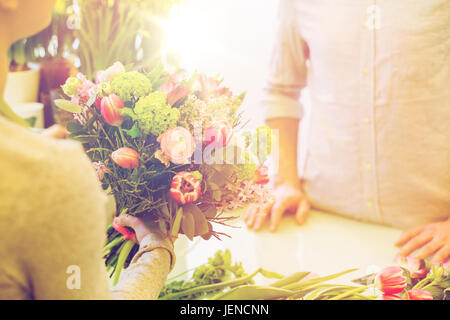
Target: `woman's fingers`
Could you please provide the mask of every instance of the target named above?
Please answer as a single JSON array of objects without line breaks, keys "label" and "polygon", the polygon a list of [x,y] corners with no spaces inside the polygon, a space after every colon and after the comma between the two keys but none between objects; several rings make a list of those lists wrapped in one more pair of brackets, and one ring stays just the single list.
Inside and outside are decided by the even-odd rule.
[{"label": "woman's fingers", "polygon": [[310,209],[310,205],[308,200],[304,198],[303,198],[298,206],[296,214],[296,220],[299,225],[301,225],[304,223],[308,216]]},{"label": "woman's fingers", "polygon": [[123,214],[116,218],[116,220],[117,224],[121,225],[121,226],[134,228],[139,220],[139,219],[133,216],[127,214]]},{"label": "woman's fingers", "polygon": [[421,233],[424,229],[424,226],[422,226],[417,228],[404,231],[400,238],[395,244],[397,246],[402,246],[408,242],[411,239],[415,237]]},{"label": "woman's fingers", "polygon": [[50,127],[42,132],[41,134],[44,136],[50,137],[58,139],[65,139],[70,133],[67,129],[60,125],[54,125]]}]

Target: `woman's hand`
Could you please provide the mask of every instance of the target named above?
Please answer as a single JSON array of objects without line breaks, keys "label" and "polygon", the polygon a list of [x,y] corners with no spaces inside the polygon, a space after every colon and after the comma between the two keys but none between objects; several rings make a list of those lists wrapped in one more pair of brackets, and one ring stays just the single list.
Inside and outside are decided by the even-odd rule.
[{"label": "woman's hand", "polygon": [[395,245],[402,247],[399,253],[400,256],[407,256],[419,249],[421,250],[417,254],[417,258],[421,259],[425,259],[433,256],[432,262],[438,262],[436,263],[444,262],[450,258],[450,217],[448,220],[441,222],[433,223],[417,228],[405,231]]},{"label": "woman's hand", "polygon": [[257,231],[261,229],[268,215],[270,215],[270,231],[276,231],[284,213],[288,212],[292,212],[296,214],[296,220],[299,225],[303,224],[307,217],[310,209],[310,205],[303,192],[300,183],[281,183],[275,187],[273,194],[273,199],[263,208],[255,204],[250,205],[245,214],[244,217],[247,227]]},{"label": "woman's hand", "polygon": [[64,139],[71,133],[67,131],[67,129],[60,125],[54,125],[44,130],[41,134],[42,135],[48,137],[59,139]]},{"label": "woman's hand", "polygon": [[136,243],[140,244],[142,240],[146,236],[151,233],[150,229],[143,223],[141,219],[127,214],[123,214],[118,217],[115,218],[115,222],[119,225],[124,227],[128,227],[132,229],[133,229],[135,235],[133,241],[138,242]]}]

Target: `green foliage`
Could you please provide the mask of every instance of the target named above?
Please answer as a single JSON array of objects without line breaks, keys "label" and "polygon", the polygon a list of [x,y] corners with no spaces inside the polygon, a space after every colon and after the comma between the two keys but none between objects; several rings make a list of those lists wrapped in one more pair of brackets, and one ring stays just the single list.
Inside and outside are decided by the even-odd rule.
[{"label": "green foliage", "polygon": [[148,78],[140,72],[135,71],[131,71],[122,74],[114,78],[111,85],[112,92],[116,94],[125,102],[137,101],[138,99],[147,95],[152,91],[152,84]]},{"label": "green foliage", "polygon": [[[220,283],[234,279],[241,278],[247,275],[244,270],[241,263],[232,264],[231,253],[228,249],[224,251],[217,251],[214,256],[209,258],[207,263],[196,268],[193,272],[192,278],[188,280],[174,281],[167,283],[161,292],[159,297],[162,298],[171,294],[182,292],[189,289],[201,286]],[[176,299],[187,300],[198,299],[206,294],[205,292],[198,292],[200,293],[190,294],[188,293],[184,296],[179,297]],[[244,283],[249,284],[253,283],[253,279],[250,279]],[[215,293],[221,290],[214,290],[208,293]]]},{"label": "green foliage", "polygon": [[179,110],[170,106],[167,102],[167,95],[162,92],[154,92],[145,97],[140,99],[136,104],[134,111],[136,115],[144,134],[151,134],[157,137],[162,133],[171,127],[176,126],[180,116]]}]

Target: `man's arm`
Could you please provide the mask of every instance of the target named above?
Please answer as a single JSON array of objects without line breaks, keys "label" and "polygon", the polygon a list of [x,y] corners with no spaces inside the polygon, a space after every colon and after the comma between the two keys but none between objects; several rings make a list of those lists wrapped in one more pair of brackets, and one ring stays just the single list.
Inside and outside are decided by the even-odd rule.
[{"label": "man's arm", "polygon": [[244,217],[248,227],[258,231],[270,214],[270,226],[271,232],[276,230],[284,213],[288,211],[296,212],[296,219],[299,224],[303,223],[309,210],[309,204],[304,197],[299,181],[297,165],[297,150],[299,123],[302,116],[302,110],[299,100],[301,91],[306,85],[307,72],[306,63],[309,53],[307,46],[301,35],[297,20],[298,16],[291,0],[280,0],[277,31],[275,36],[276,40],[274,47],[270,64],[270,72],[262,104],[266,110],[266,120],[271,129],[278,130],[279,138],[279,157],[280,163],[276,178],[276,186],[274,192],[274,201],[264,208],[260,208],[255,205],[250,206]]}]

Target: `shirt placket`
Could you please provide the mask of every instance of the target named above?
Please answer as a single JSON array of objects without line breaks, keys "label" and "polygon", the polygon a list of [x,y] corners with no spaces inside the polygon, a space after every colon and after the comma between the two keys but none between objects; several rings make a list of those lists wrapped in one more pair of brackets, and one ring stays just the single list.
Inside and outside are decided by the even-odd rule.
[{"label": "shirt placket", "polygon": [[367,1],[366,11],[362,23],[360,62],[360,137],[361,159],[360,168],[362,180],[362,195],[364,203],[364,211],[368,213],[372,220],[381,222],[381,218],[377,191],[376,160],[376,119],[375,115],[376,109],[375,97],[376,75],[376,66],[375,62],[376,54],[376,39],[377,31],[380,27],[381,19],[381,12],[376,0]]}]

